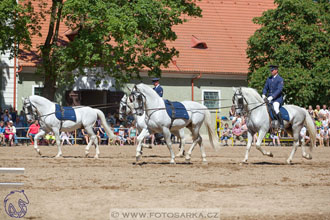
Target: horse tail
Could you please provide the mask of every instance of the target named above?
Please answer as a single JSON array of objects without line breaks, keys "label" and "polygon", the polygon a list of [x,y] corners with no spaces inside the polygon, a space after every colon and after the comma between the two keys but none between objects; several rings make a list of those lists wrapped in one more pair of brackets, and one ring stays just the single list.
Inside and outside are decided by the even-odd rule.
[{"label": "horse tail", "polygon": [[213,149],[218,150],[219,148],[219,146],[216,140],[217,140],[217,137],[213,129],[212,130],[211,116],[210,112],[207,108],[205,111],[205,118],[204,123],[207,129],[209,137],[209,140]]},{"label": "horse tail", "polygon": [[310,151],[312,151],[313,147],[316,147],[316,134],[317,132],[312,118],[309,114],[307,110],[303,109],[305,110],[305,125],[309,133],[310,139],[311,137]]},{"label": "horse tail", "polygon": [[104,128],[106,133],[110,139],[114,139],[116,137],[115,135],[111,129],[108,125],[105,118],[104,114],[101,110],[97,109],[93,109],[96,111],[98,117],[101,121],[102,126],[103,124],[103,128]]}]

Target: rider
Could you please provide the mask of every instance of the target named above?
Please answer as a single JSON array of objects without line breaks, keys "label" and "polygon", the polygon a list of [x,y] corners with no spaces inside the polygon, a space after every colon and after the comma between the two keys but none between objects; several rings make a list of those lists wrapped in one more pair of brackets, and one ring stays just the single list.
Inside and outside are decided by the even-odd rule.
[{"label": "rider", "polygon": [[163,89],[160,85],[159,82],[159,78],[153,78],[152,81],[154,86],[153,90],[154,89],[160,97],[163,97]]},{"label": "rider", "polygon": [[[284,82],[283,78],[278,74],[278,66],[274,65],[270,65],[270,71],[272,75],[267,80],[262,93],[262,97],[266,102],[270,102],[273,106],[276,114],[280,123],[280,129],[284,129],[283,119],[280,111],[280,107],[283,103],[283,96],[282,89],[283,91]],[[266,100],[266,95],[268,91],[268,97]]]}]

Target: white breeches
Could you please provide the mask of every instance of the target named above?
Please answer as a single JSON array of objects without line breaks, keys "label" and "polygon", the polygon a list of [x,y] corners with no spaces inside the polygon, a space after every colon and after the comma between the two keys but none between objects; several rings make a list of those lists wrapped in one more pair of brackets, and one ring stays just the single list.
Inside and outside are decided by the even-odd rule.
[{"label": "white breeches", "polygon": [[273,102],[273,106],[276,114],[278,114],[280,112],[279,107],[280,107],[280,103],[278,102]]}]

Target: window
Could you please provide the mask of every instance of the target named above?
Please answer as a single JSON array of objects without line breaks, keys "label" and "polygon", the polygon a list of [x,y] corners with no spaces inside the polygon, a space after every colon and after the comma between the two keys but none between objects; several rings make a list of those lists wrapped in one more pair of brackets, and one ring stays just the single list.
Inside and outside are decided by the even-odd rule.
[{"label": "window", "polygon": [[42,86],[36,85],[32,87],[32,95],[37,95],[42,96],[43,91],[44,87]]},{"label": "window", "polygon": [[220,100],[220,96],[221,96],[220,90],[203,90],[203,103],[205,106],[211,110],[215,110],[220,109],[221,104]]}]

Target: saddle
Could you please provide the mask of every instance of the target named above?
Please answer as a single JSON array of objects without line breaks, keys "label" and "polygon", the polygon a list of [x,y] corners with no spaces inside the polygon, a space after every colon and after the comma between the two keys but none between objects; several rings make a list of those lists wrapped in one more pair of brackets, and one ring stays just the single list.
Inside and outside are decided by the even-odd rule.
[{"label": "saddle", "polygon": [[[267,108],[269,115],[272,120],[278,120],[278,118],[276,113],[274,109],[272,104],[271,103],[267,103]],[[280,112],[282,116],[283,120],[290,121],[289,113],[288,112],[285,108],[281,106],[280,108]]]},{"label": "saddle", "polygon": [[181,118],[182,119],[189,119],[189,116],[187,111],[185,107],[182,103],[178,102],[172,102],[168,100],[164,100],[165,105],[166,109],[167,112],[169,116],[172,120]]},{"label": "saddle", "polygon": [[76,122],[76,114],[74,109],[72,108],[74,107],[63,107],[58,104],[55,104],[55,115],[57,119],[62,120],[70,120]]}]

